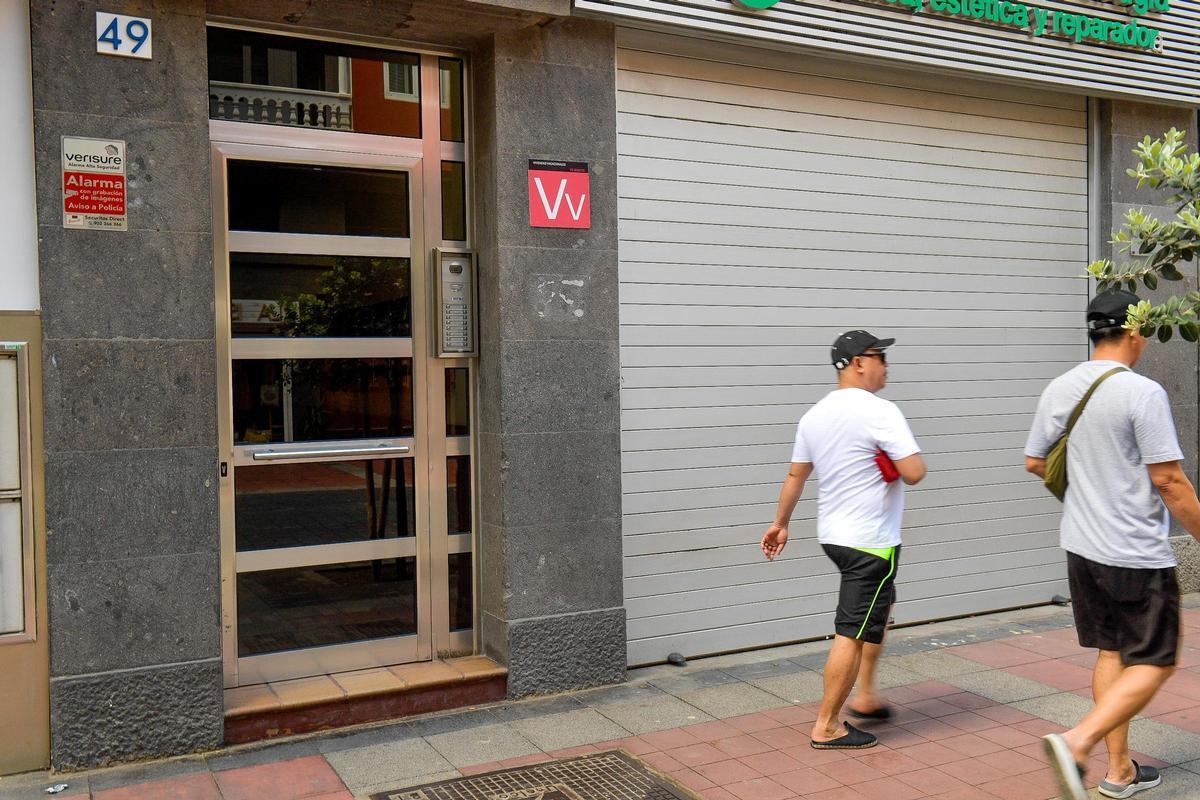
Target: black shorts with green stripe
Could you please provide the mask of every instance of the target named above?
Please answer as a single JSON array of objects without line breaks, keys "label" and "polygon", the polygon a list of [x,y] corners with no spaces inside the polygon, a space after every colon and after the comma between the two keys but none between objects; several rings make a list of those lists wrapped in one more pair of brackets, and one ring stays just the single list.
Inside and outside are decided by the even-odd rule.
[{"label": "black shorts with green stripe", "polygon": [[835,632],[839,635],[876,644],[882,643],[890,610],[895,600],[895,581],[901,547],[861,549],[822,543],[823,550],[837,567],[841,575],[839,599],[835,617]]}]

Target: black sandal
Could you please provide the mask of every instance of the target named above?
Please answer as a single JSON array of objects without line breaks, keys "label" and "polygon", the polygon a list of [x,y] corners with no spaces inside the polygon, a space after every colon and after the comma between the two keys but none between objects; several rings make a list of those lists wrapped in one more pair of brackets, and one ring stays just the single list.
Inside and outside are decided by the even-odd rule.
[{"label": "black sandal", "polygon": [[876,746],[879,742],[876,736],[861,730],[847,723],[846,725],[847,731],[845,735],[832,740],[820,742],[815,740],[811,741],[811,748],[821,750],[844,749],[865,749]]},{"label": "black sandal", "polygon": [[892,715],[891,706],[885,705],[873,711],[869,712],[864,712],[857,710],[852,707],[847,707],[850,715],[856,718],[870,720],[889,720]]}]

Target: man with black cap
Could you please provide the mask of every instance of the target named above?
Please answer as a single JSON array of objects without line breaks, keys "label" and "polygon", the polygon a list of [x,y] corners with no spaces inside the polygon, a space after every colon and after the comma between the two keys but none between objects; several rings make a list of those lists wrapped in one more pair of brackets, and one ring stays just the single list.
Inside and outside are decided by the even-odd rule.
[{"label": "man with black cap", "polygon": [[1125,798],[1162,783],[1158,770],[1131,760],[1128,749],[1128,721],[1148,703],[1174,670],[1179,646],[1180,606],[1173,551],[1168,541],[1171,515],[1194,536],[1200,539],[1200,503],[1180,464],[1182,457],[1167,396],[1161,385],[1132,371],[1148,343],[1137,330],[1124,329],[1129,307],[1140,300],[1130,292],[1115,290],[1098,294],[1088,306],[1086,319],[1093,348],[1092,358],[1052,381],[1041,395],[1025,450],[1027,471],[1045,477],[1047,454],[1063,434],[1076,407],[1091,387],[1096,387],[1072,426],[1067,445],[1067,483],[1061,523],[1061,545],[1067,552],[1067,569],[1079,645],[1099,650],[1092,681],[1094,708],[1079,725],[1064,733],[1044,736],[1044,745],[1067,800],[1085,800],[1083,773],[1090,751],[1104,738],[1108,752],[1108,771],[1097,789],[1106,797]]},{"label": "man with black cap", "polygon": [[762,538],[761,547],[768,560],[773,560],[786,546],[790,518],[808,477],[815,473],[820,480],[817,520],[817,540],[841,573],[834,642],[824,670],[824,697],[810,740],[816,749],[862,749],[877,745],[876,736],[840,721],[841,710],[857,678],[859,691],[849,710],[853,716],[886,720],[890,711],[875,692],[875,668],[880,656],[886,623],[895,597],[894,583],[899,556],[903,492],[902,483],[915,484],[925,476],[925,465],[905,417],[894,404],[875,395],[887,382],[886,349],[896,340],[879,338],[859,329],[839,336],[832,345],[831,360],[838,373],[838,387],[804,414],[797,429],[791,468],[780,495],[775,521]]}]

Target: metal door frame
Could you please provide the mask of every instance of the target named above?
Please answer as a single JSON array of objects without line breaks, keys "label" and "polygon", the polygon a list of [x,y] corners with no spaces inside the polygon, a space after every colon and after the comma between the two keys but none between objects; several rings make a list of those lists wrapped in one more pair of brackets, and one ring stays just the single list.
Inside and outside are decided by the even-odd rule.
[{"label": "metal door frame", "polygon": [[[221,459],[234,465],[271,446],[232,448],[232,356],[270,353],[270,341],[232,340],[229,313],[228,253],[243,248],[312,252],[322,244],[352,245],[357,254],[402,256],[410,258],[413,330],[411,341],[414,383],[414,472],[417,520],[418,630],[412,650],[397,659],[398,649],[370,641],[238,659],[237,650],[236,607],[237,552],[234,535],[233,480],[221,479],[220,500],[223,668],[226,687],[255,683],[293,673],[314,674],[429,659],[441,654],[474,652],[478,625],[477,613],[470,630],[450,631],[448,555],[479,550],[473,545],[479,528],[474,436],[446,437],[444,370],[469,367],[472,435],[477,417],[475,359],[435,359],[430,352],[431,301],[429,255],[433,246],[464,249],[469,242],[442,240],[441,161],[464,162],[469,196],[472,177],[466,143],[440,142],[440,55],[463,59],[464,131],[469,127],[466,59],[453,54],[421,53],[422,139],[210,120],[216,297],[218,412]],[[402,240],[368,237],[330,237],[295,234],[228,232],[226,162],[231,158],[379,169],[404,169],[410,173],[410,238],[406,253],[395,246]],[[469,455],[472,461],[471,532],[448,536],[446,456]],[[309,563],[299,547],[281,566]],[[326,355],[341,345],[335,339],[312,345]],[[472,595],[477,597],[478,563],[472,558]],[[242,565],[258,566],[254,553],[243,553]],[[326,442],[306,449],[318,449],[338,444]],[[387,441],[390,446],[404,446],[404,440]]]}]

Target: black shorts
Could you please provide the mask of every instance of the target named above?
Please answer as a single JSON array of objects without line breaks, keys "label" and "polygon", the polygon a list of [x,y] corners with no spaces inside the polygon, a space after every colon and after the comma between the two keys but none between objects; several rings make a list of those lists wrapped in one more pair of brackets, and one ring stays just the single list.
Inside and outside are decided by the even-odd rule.
[{"label": "black shorts", "polygon": [[1180,595],[1174,568],[1145,569],[1116,567],[1098,563],[1068,551],[1067,556],[1070,592],[1079,643],[1082,647],[1119,652],[1123,665],[1175,666],[1180,638]]},{"label": "black shorts", "polygon": [[901,546],[892,547],[890,559],[849,547],[823,544],[822,548],[841,573],[839,600],[835,617],[835,632],[840,635],[875,644],[882,643],[890,610],[895,601],[895,580]]}]

